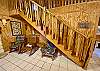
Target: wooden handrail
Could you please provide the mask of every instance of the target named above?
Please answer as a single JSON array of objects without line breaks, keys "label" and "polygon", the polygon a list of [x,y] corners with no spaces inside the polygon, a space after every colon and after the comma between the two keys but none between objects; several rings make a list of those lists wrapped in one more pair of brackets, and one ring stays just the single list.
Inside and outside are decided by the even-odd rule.
[{"label": "wooden handrail", "polygon": [[36,1],[30,0],[31,2],[37,5],[41,8],[44,9],[44,7],[43,7],[35,2]]}]

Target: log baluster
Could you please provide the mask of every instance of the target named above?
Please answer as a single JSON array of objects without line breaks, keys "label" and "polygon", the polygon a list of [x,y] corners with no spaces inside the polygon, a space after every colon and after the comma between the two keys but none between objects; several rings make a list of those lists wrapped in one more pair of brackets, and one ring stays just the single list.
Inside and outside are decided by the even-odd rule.
[{"label": "log baluster", "polygon": [[29,11],[30,13],[29,4],[29,0],[27,3],[27,16],[29,19]]},{"label": "log baluster", "polygon": [[44,35],[46,30],[46,28],[45,30],[46,22],[46,8],[44,6],[43,11],[43,23]]},{"label": "log baluster", "polygon": [[34,3],[30,4],[32,5],[32,22],[35,21],[35,12]]},{"label": "log baluster", "polygon": [[54,16],[52,16],[52,39],[55,39],[55,35],[54,30],[55,26],[54,28],[55,21],[54,23]]},{"label": "log baluster", "polygon": [[67,49],[68,49],[67,36],[68,38],[68,28],[65,24],[64,26],[64,39],[63,42],[65,51]]},{"label": "log baluster", "polygon": [[67,5],[68,1],[69,0],[65,0],[66,4],[64,5]]},{"label": "log baluster", "polygon": [[46,34],[49,34],[49,13],[46,12],[46,28],[45,26],[46,30],[46,32],[45,30]]},{"label": "log baluster", "polygon": [[65,0],[65,5],[67,5],[67,0]]},{"label": "log baluster", "polygon": [[51,1],[49,0],[48,1],[48,9],[52,8],[51,7],[50,4],[51,6]]},{"label": "log baluster", "polygon": [[72,55],[76,55],[77,48],[78,46],[77,47],[78,43],[77,45],[78,41],[76,40],[78,40],[77,33],[75,31],[72,39],[73,41],[71,48],[72,52]]},{"label": "log baluster", "polygon": [[90,39],[87,39],[85,38],[83,50],[82,59],[84,62],[87,54],[87,52],[89,48],[91,43],[90,44]]},{"label": "log baluster", "polygon": [[71,41],[72,37],[72,31],[69,27],[68,29],[68,50],[70,50],[71,49],[70,44],[71,46],[71,42],[72,40]]},{"label": "log baluster", "polygon": [[84,49],[82,48],[84,48],[85,38],[83,36],[79,35],[80,41],[80,47],[78,55],[79,56],[79,60],[82,61],[82,54]]},{"label": "log baluster", "polygon": [[83,0],[83,2],[86,2],[86,0]]},{"label": "log baluster", "polygon": [[76,1],[72,0],[72,4],[75,4],[75,2]]},{"label": "log baluster", "polygon": [[31,10],[32,12],[31,8],[31,4],[30,0],[29,0],[29,4],[28,2],[29,8],[29,18],[31,18]]},{"label": "log baluster", "polygon": [[64,6],[64,0],[60,0],[62,1],[62,6]]},{"label": "log baluster", "polygon": [[55,38],[57,41],[58,33],[58,29],[57,18],[55,16]]},{"label": "log baluster", "polygon": [[52,25],[51,14],[49,12],[49,23],[48,21],[49,25],[48,29],[49,27],[49,33],[51,36],[52,32]]},{"label": "log baluster", "polygon": [[58,7],[58,0],[56,0],[56,7]]},{"label": "log baluster", "polygon": [[24,7],[25,9],[24,14],[27,15],[27,1],[25,0],[24,3]]},{"label": "log baluster", "polygon": [[38,7],[35,3],[35,15],[36,21],[36,25],[38,25]]},{"label": "log baluster", "polygon": [[50,8],[52,8],[52,0],[50,2]]},{"label": "log baluster", "polygon": [[52,8],[54,8],[54,1],[52,1]]},{"label": "log baluster", "polygon": [[60,26],[61,22],[58,20],[57,19],[58,31],[58,44],[60,44]]},{"label": "log baluster", "polygon": [[17,7],[18,11],[19,9],[20,4],[19,6],[19,0],[17,0]]},{"label": "log baluster", "polygon": [[78,0],[76,0],[76,3],[78,3]]},{"label": "log baluster", "polygon": [[61,23],[60,26],[60,43],[61,45],[63,43],[62,38],[63,40],[62,34],[63,36],[63,23]]},{"label": "log baluster", "polygon": [[64,37],[63,39],[64,35],[64,30],[65,32],[64,28],[65,30],[64,25],[63,23],[62,30],[62,41],[61,41],[63,45],[63,43]]}]

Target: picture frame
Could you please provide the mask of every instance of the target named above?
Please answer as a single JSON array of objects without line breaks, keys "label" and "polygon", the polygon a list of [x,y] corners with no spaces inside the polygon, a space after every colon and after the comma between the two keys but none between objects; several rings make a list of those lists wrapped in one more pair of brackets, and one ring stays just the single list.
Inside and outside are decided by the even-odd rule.
[{"label": "picture frame", "polygon": [[88,29],[92,28],[92,26],[89,22],[85,21],[82,21],[78,23],[78,27],[82,29]]},{"label": "picture frame", "polygon": [[12,36],[18,36],[22,34],[21,27],[21,22],[15,21],[10,21],[11,28],[12,34]]}]

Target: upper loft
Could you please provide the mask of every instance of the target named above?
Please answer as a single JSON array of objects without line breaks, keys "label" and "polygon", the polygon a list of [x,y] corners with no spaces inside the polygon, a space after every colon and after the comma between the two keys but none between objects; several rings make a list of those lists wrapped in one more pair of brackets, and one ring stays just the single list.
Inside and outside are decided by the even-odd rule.
[{"label": "upper loft", "polygon": [[77,4],[87,2],[96,1],[100,1],[100,0],[32,0],[34,1],[43,7],[44,6],[48,9],[56,7],[64,6],[72,4]]},{"label": "upper loft", "polygon": [[[100,1],[100,0],[32,0],[34,1],[38,4],[43,7],[47,7],[45,8],[48,9],[58,7],[69,5],[72,4],[70,5],[75,4],[77,4],[89,2],[94,1]],[[9,15],[9,11],[10,11],[15,8],[15,4],[17,8],[18,1],[20,0],[0,0],[0,15],[4,16],[8,16]],[[28,0],[26,0],[26,1],[30,1]],[[23,1],[25,1],[23,0],[21,0]]]}]

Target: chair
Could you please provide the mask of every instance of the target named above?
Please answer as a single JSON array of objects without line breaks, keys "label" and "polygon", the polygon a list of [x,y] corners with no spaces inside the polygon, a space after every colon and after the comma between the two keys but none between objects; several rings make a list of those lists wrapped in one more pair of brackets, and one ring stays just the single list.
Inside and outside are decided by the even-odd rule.
[{"label": "chair", "polygon": [[18,53],[20,53],[22,46],[26,44],[24,44],[25,41],[25,37],[23,36],[16,36],[16,41],[15,42],[11,42],[10,51],[11,52],[18,50]]},{"label": "chair", "polygon": [[37,49],[38,51],[38,46],[37,46],[39,39],[40,38],[36,35],[31,36],[33,35],[31,35],[27,37],[27,38],[26,51],[29,50],[27,51],[31,51],[30,52],[29,56],[33,54],[33,52],[34,54]]},{"label": "chair", "polygon": [[51,46],[50,44],[46,44],[48,45],[43,45],[45,46],[41,48],[42,56],[42,57],[47,56],[52,58],[53,61],[55,59],[55,56],[56,58],[58,53],[56,48]]}]

